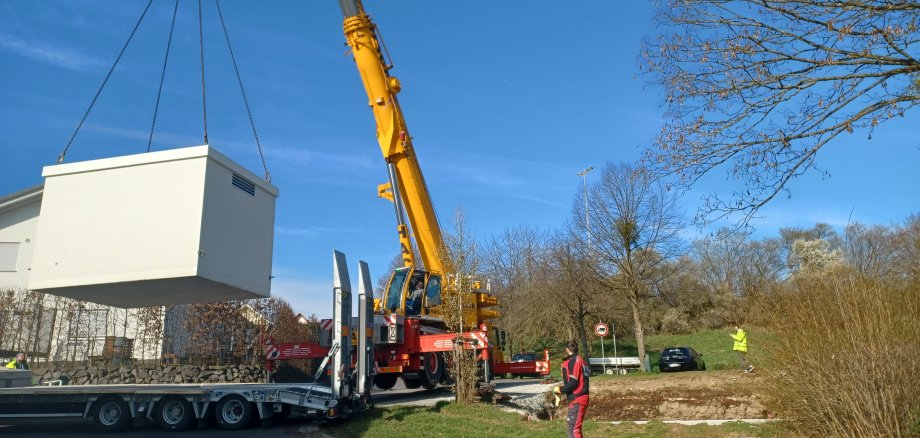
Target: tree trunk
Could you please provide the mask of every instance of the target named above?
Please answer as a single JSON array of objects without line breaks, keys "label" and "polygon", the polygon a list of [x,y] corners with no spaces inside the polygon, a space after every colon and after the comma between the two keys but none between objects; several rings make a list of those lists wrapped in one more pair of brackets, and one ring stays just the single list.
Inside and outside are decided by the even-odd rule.
[{"label": "tree trunk", "polygon": [[[642,324],[640,316],[638,292],[634,290],[630,292],[629,302],[631,306],[633,315],[634,329],[640,362],[644,364],[645,353],[644,336]],[[645,371],[643,364],[642,370]]]},{"label": "tree trunk", "polygon": [[582,353],[581,355],[586,362],[587,362],[590,357],[590,350],[588,344],[587,332],[585,328],[584,320],[584,316],[580,317],[579,333],[580,339],[582,346]]}]

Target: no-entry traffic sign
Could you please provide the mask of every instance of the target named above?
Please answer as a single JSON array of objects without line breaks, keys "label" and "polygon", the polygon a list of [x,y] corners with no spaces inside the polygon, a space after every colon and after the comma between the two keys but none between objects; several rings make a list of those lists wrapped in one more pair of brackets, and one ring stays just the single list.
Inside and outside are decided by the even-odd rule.
[{"label": "no-entry traffic sign", "polygon": [[607,325],[603,323],[598,323],[595,327],[595,332],[598,336],[603,337],[604,337],[608,334],[609,330]]}]

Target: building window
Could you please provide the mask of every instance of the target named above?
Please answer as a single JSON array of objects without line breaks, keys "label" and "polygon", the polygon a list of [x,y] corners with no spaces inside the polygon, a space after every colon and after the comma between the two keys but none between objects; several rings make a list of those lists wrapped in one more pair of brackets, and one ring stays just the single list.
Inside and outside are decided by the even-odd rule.
[{"label": "building window", "polygon": [[17,263],[20,243],[16,242],[0,242],[0,272],[17,272]]}]

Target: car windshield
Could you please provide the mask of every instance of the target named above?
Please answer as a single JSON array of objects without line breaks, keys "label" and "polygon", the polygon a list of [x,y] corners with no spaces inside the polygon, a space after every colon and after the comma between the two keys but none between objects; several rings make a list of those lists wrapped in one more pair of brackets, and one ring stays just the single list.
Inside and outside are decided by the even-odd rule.
[{"label": "car windshield", "polygon": [[684,348],[670,348],[670,349],[666,349],[662,351],[662,356],[682,356],[687,354]]}]

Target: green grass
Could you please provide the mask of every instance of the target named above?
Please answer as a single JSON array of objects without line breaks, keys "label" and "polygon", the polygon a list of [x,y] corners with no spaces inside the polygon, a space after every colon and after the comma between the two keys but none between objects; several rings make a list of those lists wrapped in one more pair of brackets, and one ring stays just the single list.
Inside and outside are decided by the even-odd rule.
[{"label": "green grass", "polygon": [[[732,370],[738,367],[737,359],[733,350],[733,340],[728,334],[733,330],[726,328],[715,330],[704,330],[688,334],[674,335],[652,335],[645,338],[646,350],[649,355],[653,374],[659,373],[658,362],[662,349],[669,347],[686,346],[694,348],[697,352],[702,354],[708,370]],[[749,351],[748,359],[757,365],[758,353],[758,345],[763,345],[765,340],[770,334],[760,327],[745,328],[748,335]],[[633,337],[617,339],[617,355],[622,356],[638,356],[637,347]],[[557,379],[561,378],[560,363],[564,355],[563,348],[559,345],[558,349],[550,349],[551,367],[551,376]],[[592,357],[601,357],[601,344],[599,338],[592,333],[590,338],[592,351]],[[607,357],[613,357],[613,345],[612,338],[608,337],[604,340],[605,352]]]},{"label": "green grass", "polygon": [[[506,412],[495,406],[484,404],[465,406],[447,402],[441,402],[432,407],[407,406],[376,408],[358,417],[321,427],[321,432],[337,437],[383,437],[390,438],[398,436],[434,437],[558,437],[567,435],[563,419],[551,421],[523,421],[520,415]],[[591,437],[611,436],[624,437],[657,437],[680,438],[740,436],[769,437],[778,435],[776,426],[733,423],[720,426],[684,426],[652,422],[646,425],[624,424],[616,425],[588,420],[584,427],[585,435]]]},{"label": "green grass", "polygon": [[[646,350],[650,357],[653,373],[658,371],[657,362],[663,349],[669,347],[687,346],[694,348],[697,352],[702,354],[708,370],[734,369],[738,366],[736,356],[732,350],[733,342],[729,335],[731,328],[716,330],[704,330],[688,334],[676,335],[654,335],[645,337]],[[619,356],[638,356],[637,347],[634,338],[617,339],[617,352]],[[750,350],[755,348],[759,339],[766,335],[765,331],[756,327],[747,329]],[[599,339],[595,335],[592,344],[592,356],[600,357],[601,346]],[[609,358],[613,354],[613,343],[610,337],[604,339],[605,352]]]}]

